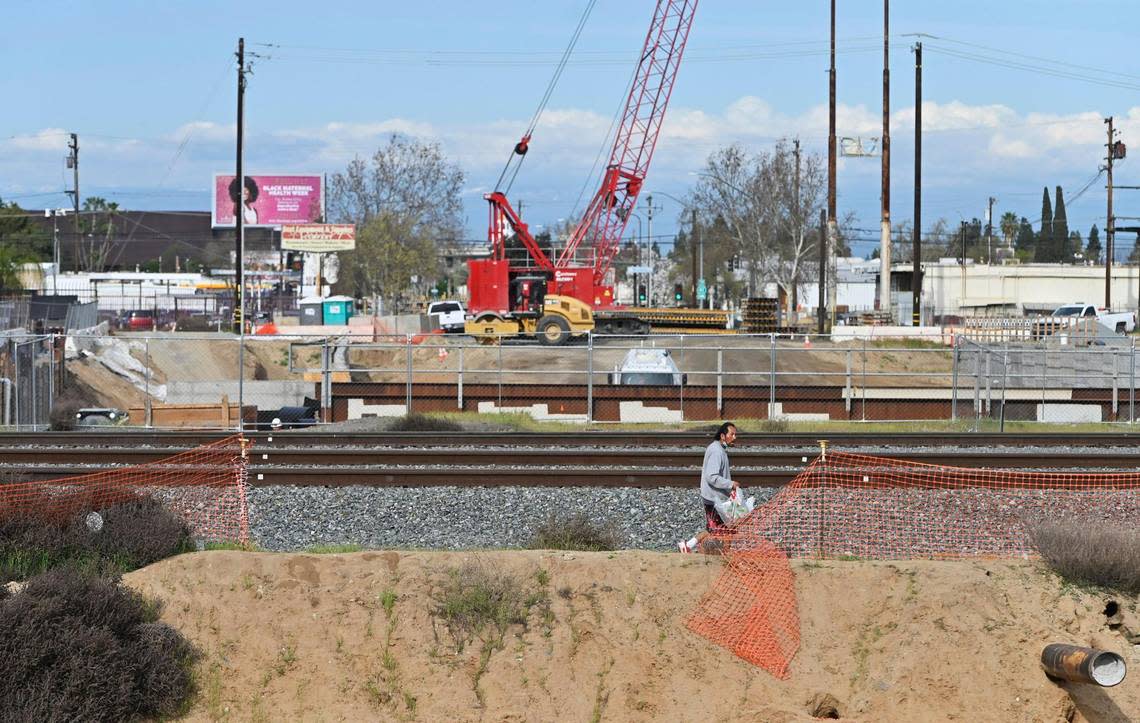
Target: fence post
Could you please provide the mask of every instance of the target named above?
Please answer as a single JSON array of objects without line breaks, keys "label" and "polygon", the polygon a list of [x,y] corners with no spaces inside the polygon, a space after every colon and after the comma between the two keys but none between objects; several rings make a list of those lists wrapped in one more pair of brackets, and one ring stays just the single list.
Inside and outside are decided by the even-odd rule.
[{"label": "fence post", "polygon": [[150,392],[149,387],[151,359],[150,361],[149,347],[150,337],[146,336],[144,342],[144,426],[148,427],[152,427],[152,409]]},{"label": "fence post", "polygon": [[57,372],[56,365],[57,335],[53,333],[49,339],[49,379],[48,402],[48,424],[50,429],[51,419],[51,410],[54,405],[54,401],[56,394],[56,380]]},{"label": "fence post", "polygon": [[1046,414],[1046,390],[1048,374],[1047,367],[1047,359],[1048,361],[1046,342],[1042,341],[1042,376],[1041,399],[1041,409],[1038,422],[1045,422]]},{"label": "fence post", "polygon": [[502,412],[503,396],[503,384],[502,380],[503,372],[503,338],[500,334],[497,339],[498,343],[498,385],[497,406],[500,413]]},{"label": "fence post", "polygon": [[457,384],[457,407],[461,412],[463,409],[463,386],[464,364],[464,346],[460,346],[459,349],[458,371]]},{"label": "fence post", "polygon": [[985,417],[992,417],[992,389],[991,350],[987,345],[985,356]]},{"label": "fence post", "polygon": [[717,416],[723,416],[723,392],[722,388],[723,362],[723,346],[718,348],[717,353],[717,366],[716,389],[716,402]]},{"label": "fence post", "polygon": [[9,343],[10,345],[12,358],[14,362],[14,376],[13,393],[15,414],[13,420],[18,431],[21,425],[21,401],[20,397],[23,392],[20,374],[20,366],[19,345],[14,338]]},{"label": "fence post", "polygon": [[[981,356],[978,349],[974,349],[974,363],[973,367],[974,373],[974,381],[973,402],[974,418],[976,422],[980,415],[981,405],[980,383],[981,371]],[[975,425],[975,432],[977,430]]]},{"label": "fence post", "polygon": [[1135,351],[1136,353],[1135,339],[1133,338],[1131,343],[1130,354],[1129,396],[1130,411],[1129,412],[1129,425],[1133,424],[1135,420],[1135,393],[1136,389],[1135,368]]},{"label": "fence post", "polygon": [[322,421],[327,422],[332,422],[331,415],[332,415],[331,406],[331,379],[328,337],[326,337],[322,340],[321,363],[322,391],[322,397],[321,401],[322,409]]},{"label": "fence post", "polygon": [[586,408],[587,423],[593,423],[593,389],[594,335],[592,331],[587,331],[587,410]]},{"label": "fence post", "polygon": [[[679,395],[679,401],[682,423],[684,420],[684,375],[682,374],[681,384],[678,385]],[[685,370],[685,353],[686,353],[684,344],[685,340],[685,336],[683,335],[679,335],[680,350],[680,368]]]},{"label": "fence post", "polygon": [[852,411],[852,394],[853,384],[852,380],[853,354],[853,350],[849,349],[846,352],[845,398],[845,410],[849,419]]},{"label": "fence post", "polygon": [[1118,397],[1118,367],[1116,349],[1111,349],[1112,369],[1112,413],[1113,421],[1118,421],[1119,412]]},{"label": "fence post", "polygon": [[30,357],[29,379],[31,383],[31,402],[30,407],[31,425],[32,431],[38,431],[38,427],[40,422],[39,411],[39,388],[36,370],[36,342],[34,339],[28,343],[31,352]]},{"label": "fence post", "polygon": [[959,336],[955,335],[952,341],[952,379],[951,402],[951,421],[957,421],[958,374]]},{"label": "fence post", "polygon": [[[239,347],[238,352],[238,400],[237,423],[237,429],[240,433],[243,428],[244,382],[244,317],[243,317],[238,336],[237,341]],[[223,420],[228,415],[229,411],[227,408],[223,416]],[[228,406],[228,398],[224,403]]]},{"label": "fence post", "polygon": [[776,378],[776,371],[777,367],[776,356],[776,347],[775,334],[770,332],[770,363],[769,386],[769,400],[767,418],[771,419],[775,416]]},{"label": "fence post", "polygon": [[412,335],[410,333],[405,335],[406,355],[406,415],[412,414],[413,376],[414,372],[413,367]]},{"label": "fence post", "polygon": [[867,385],[867,339],[863,338],[861,381],[861,420],[866,422],[866,399]]}]

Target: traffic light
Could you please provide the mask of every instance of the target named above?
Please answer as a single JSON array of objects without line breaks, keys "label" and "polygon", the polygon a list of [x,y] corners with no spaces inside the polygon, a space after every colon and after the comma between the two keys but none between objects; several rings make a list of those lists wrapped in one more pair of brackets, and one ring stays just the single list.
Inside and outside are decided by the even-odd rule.
[{"label": "traffic light", "polygon": [[674,287],[674,300],[677,302],[681,302],[683,298],[683,285],[680,283],[676,283]]},{"label": "traffic light", "polygon": [[642,284],[638,286],[638,302],[644,304],[647,300],[647,292],[646,285]]}]

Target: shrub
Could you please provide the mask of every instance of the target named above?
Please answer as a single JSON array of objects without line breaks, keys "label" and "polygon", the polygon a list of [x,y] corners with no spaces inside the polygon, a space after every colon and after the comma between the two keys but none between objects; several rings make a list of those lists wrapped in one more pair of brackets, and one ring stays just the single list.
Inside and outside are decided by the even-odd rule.
[{"label": "shrub", "polygon": [[443,417],[433,416],[416,413],[412,413],[394,420],[387,431],[400,432],[433,431],[440,432],[453,432],[464,431],[462,425],[457,422]]},{"label": "shrub", "polygon": [[192,666],[199,653],[178,631],[158,621],[161,605],[121,585],[118,579],[101,577],[70,567],[61,567],[30,579],[23,590],[0,600],[0,706],[5,720],[62,720],[111,721],[174,716],[184,712],[193,689]]},{"label": "shrub", "polygon": [[1098,520],[1060,520],[1042,522],[1030,530],[1033,543],[1047,564],[1064,579],[1080,584],[1089,584],[1116,589],[1131,594],[1140,593],[1140,529]]},{"label": "shrub", "polygon": [[766,419],[760,422],[760,431],[764,433],[781,433],[790,431],[790,425],[787,419],[778,418]]},{"label": "shrub", "polygon": [[184,521],[153,498],[141,496],[98,510],[103,520],[102,530],[94,531],[88,528],[86,519],[93,506],[83,494],[50,494],[43,490],[27,493],[39,496],[33,500],[23,498],[19,509],[32,509],[32,514],[19,513],[0,516],[0,582],[23,579],[67,562],[91,572],[126,572],[193,548],[189,529]]},{"label": "shrub", "polygon": [[460,653],[468,642],[490,629],[492,639],[499,642],[512,624],[526,624],[529,609],[540,600],[527,586],[523,579],[500,570],[475,563],[468,563],[461,567],[449,570],[447,579],[437,596],[434,614],[444,622],[453,637]]},{"label": "shrub", "polygon": [[538,528],[527,546],[532,549],[570,550],[585,551],[608,551],[618,549],[621,545],[621,533],[613,522],[596,522],[581,512],[562,517],[551,515]]}]

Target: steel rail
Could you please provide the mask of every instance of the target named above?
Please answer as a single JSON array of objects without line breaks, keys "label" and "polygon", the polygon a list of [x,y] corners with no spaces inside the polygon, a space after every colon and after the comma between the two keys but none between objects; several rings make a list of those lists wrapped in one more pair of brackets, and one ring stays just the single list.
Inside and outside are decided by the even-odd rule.
[{"label": "steel rail", "polygon": [[[466,445],[477,446],[572,447],[576,446],[675,447],[707,444],[712,434],[711,428],[706,430],[664,432],[660,431],[502,432],[461,432],[439,431],[405,432],[367,432],[323,431],[315,429],[246,433],[256,447],[275,446],[313,447],[322,445],[448,447]],[[909,446],[969,446],[983,444],[992,447],[1057,446],[1140,446],[1140,433],[1130,431],[1085,433],[1025,432],[1018,433],[936,432],[895,433],[834,431],[800,432],[758,432],[745,429],[738,438],[737,447],[816,447],[822,438],[834,447]],[[117,428],[112,431],[42,432],[0,433],[0,447],[41,445],[98,447],[102,446],[143,445],[192,447],[220,440],[234,432],[212,430],[160,431]]]},{"label": "steel rail", "polygon": [[[545,448],[504,447],[498,448],[324,447],[255,447],[250,451],[252,464],[263,466],[366,466],[379,467],[415,465],[441,467],[527,467],[538,468],[566,466],[651,468],[656,467],[699,467],[703,458],[703,446],[685,449]],[[1140,469],[1140,451],[1110,451],[1101,454],[1090,450],[1052,453],[1009,451],[921,451],[889,453],[885,456],[910,462],[971,468],[1074,469]],[[36,448],[0,447],[0,464],[7,470],[15,470],[21,465],[49,465],[79,473],[94,466],[103,468],[159,462],[183,450],[179,448],[147,447],[104,447],[96,449],[82,447]],[[810,453],[745,448],[732,450],[733,467],[802,467],[814,459],[814,450]]]}]

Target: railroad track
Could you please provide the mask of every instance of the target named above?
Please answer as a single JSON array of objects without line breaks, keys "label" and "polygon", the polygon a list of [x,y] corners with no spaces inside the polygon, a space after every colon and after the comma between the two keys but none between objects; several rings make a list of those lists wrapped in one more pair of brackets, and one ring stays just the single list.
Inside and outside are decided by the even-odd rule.
[{"label": "railroad track", "polygon": [[[516,444],[492,448],[475,446],[429,447],[368,446],[357,441],[351,446],[308,446],[279,435],[256,443],[250,454],[250,482],[255,485],[301,485],[324,486],[355,485],[400,486],[449,485],[480,486],[693,486],[703,455],[703,442],[688,447],[632,448],[570,446],[526,447]],[[8,479],[52,479],[138,464],[157,463],[189,447],[168,444],[160,446],[78,446],[41,447],[0,446],[0,467]],[[1005,448],[999,451],[925,450],[890,454],[908,462],[962,467],[1037,470],[1091,469],[1134,470],[1140,467],[1140,449],[1123,451],[1118,448],[1098,453],[1091,449],[1063,450],[1048,454]],[[814,459],[815,452],[745,447],[732,451],[733,477],[746,486],[779,486],[789,481]]]},{"label": "railroad track", "polygon": [[[569,447],[683,447],[708,444],[713,428],[711,424],[708,430],[668,432],[654,431],[512,432],[365,432],[321,431],[310,428],[269,433],[245,433],[259,449],[269,445],[298,447],[343,446],[401,446],[434,447],[474,446]],[[1140,432],[1053,433],[929,432],[887,434],[876,432],[848,432],[836,431],[801,433],[744,431],[738,439],[737,447],[743,449],[754,447],[817,447],[819,440],[825,439],[834,447],[916,446],[927,447],[949,446],[1034,447],[1067,446],[1077,447],[1140,446]],[[112,446],[156,446],[189,448],[222,439],[234,432],[197,430],[187,431],[134,430],[123,428],[110,431],[0,433],[0,447],[41,445],[97,447]]]}]

